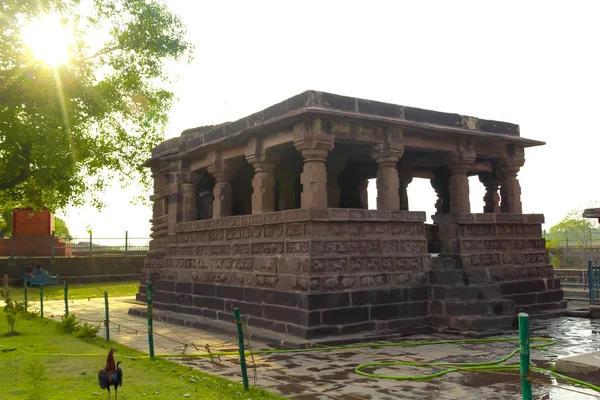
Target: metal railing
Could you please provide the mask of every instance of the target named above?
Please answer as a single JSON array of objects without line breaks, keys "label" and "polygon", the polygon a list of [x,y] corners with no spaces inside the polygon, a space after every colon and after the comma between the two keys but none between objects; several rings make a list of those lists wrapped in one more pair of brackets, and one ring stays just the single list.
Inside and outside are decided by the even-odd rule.
[{"label": "metal railing", "polygon": [[8,257],[12,258],[23,257],[82,257],[105,256],[128,256],[145,255],[149,249],[150,238],[129,237],[126,231],[124,237],[108,238],[96,238],[91,234],[87,237],[65,238],[54,235],[36,236],[14,236],[10,238],[0,239],[0,257]]},{"label": "metal railing", "polygon": [[600,265],[593,265],[592,261],[589,261],[588,264],[589,290],[589,300],[591,305],[600,305]]}]

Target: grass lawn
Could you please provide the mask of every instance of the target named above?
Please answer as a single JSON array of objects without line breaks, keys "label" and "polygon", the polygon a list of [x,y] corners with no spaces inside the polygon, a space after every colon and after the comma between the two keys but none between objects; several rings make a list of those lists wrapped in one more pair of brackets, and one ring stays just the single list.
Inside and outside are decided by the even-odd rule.
[{"label": "grass lawn", "polygon": [[[139,285],[139,281],[125,281],[123,282],[113,282],[89,283],[69,284],[68,289],[69,299],[100,298],[104,296],[103,292],[108,292],[110,297],[123,296],[130,296],[134,297],[138,291]],[[64,299],[64,282],[56,285],[48,285],[43,288],[45,300],[60,300]],[[39,300],[39,286],[28,287],[28,299],[34,301]],[[23,288],[13,287],[11,291],[12,298],[18,301],[23,301]]]},{"label": "grass lawn", "polygon": [[[123,385],[119,390],[118,398],[124,400],[147,399],[282,399],[276,395],[257,389],[253,389],[246,393],[240,383],[202,373],[187,367],[161,359],[151,360],[147,358],[135,360],[124,358],[123,356],[139,356],[144,354],[115,343],[107,344],[101,339],[90,341],[80,340],[73,335],[57,332],[58,322],[37,319],[33,320],[21,320],[17,326],[18,336],[0,336],[0,361],[0,399],[29,399],[35,387],[34,382],[39,383],[38,389],[44,396],[38,400],[91,399],[107,399],[107,392],[100,389],[97,379],[97,372],[105,366],[107,353],[112,345],[116,350],[115,357],[117,361],[122,361]],[[47,356],[37,357],[35,353],[58,353],[99,354],[99,356]],[[0,335],[8,331],[4,311],[0,310]],[[47,380],[41,379],[39,369],[32,366],[44,365],[42,374]],[[111,391],[113,400],[115,391]],[[18,350],[6,351],[15,348]]]}]

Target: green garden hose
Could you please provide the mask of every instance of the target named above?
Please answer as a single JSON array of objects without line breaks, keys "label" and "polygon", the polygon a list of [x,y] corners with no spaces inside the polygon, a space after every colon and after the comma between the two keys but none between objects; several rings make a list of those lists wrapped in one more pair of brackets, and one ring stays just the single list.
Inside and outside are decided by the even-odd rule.
[{"label": "green garden hose", "polygon": [[[360,375],[376,379],[388,379],[412,381],[421,381],[436,378],[449,373],[466,371],[471,372],[479,372],[519,370],[520,364],[502,364],[520,352],[518,347],[507,355],[498,359],[484,362],[466,363],[444,362],[419,362],[401,361],[365,363],[356,367],[354,371]],[[476,344],[502,342],[518,342],[520,338],[491,338],[489,339],[465,339],[416,342],[361,344],[338,346],[295,349],[255,350],[246,352],[249,356],[276,354],[286,354],[370,348],[375,349],[386,347],[414,347],[432,345],[455,344]],[[419,375],[387,375],[363,372],[367,367],[375,368],[395,365],[425,368],[446,367],[446,369],[431,373]],[[223,351],[219,352],[192,354],[165,354],[155,355],[155,358],[209,358],[217,356],[239,356],[238,351]],[[566,376],[545,368],[531,367],[532,371],[549,374],[575,384],[600,392],[600,388],[590,383]],[[555,344],[554,340],[547,338],[531,338],[531,349],[542,349]],[[105,358],[105,354],[76,354],[58,353],[52,354],[34,353],[38,356],[101,356]],[[150,356],[120,356],[124,358],[133,359],[151,358]],[[20,349],[15,349],[28,354],[33,354]]]}]

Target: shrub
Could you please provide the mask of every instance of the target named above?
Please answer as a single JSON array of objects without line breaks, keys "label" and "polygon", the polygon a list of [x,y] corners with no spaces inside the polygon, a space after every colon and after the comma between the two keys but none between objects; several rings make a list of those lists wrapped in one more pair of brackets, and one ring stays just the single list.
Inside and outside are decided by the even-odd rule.
[{"label": "shrub", "polygon": [[97,333],[98,333],[99,329],[90,324],[86,323],[82,324],[76,332],[76,336],[80,338],[86,339],[90,339],[95,338]]},{"label": "shrub", "polygon": [[46,383],[48,379],[46,372],[46,364],[37,357],[33,357],[25,366],[25,373],[29,378],[29,393],[28,400],[42,400],[47,398]]},{"label": "shrub", "polygon": [[72,315],[63,315],[61,319],[61,322],[57,325],[57,329],[62,332],[67,333],[72,333],[80,329],[80,325],[76,318],[74,314],[70,314]]}]

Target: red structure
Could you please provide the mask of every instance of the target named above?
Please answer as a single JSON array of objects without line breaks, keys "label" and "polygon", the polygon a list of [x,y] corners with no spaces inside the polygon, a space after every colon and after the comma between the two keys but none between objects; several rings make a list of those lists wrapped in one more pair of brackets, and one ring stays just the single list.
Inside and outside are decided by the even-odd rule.
[{"label": "red structure", "polygon": [[0,239],[0,256],[70,256],[72,251],[61,238],[53,237],[54,225],[54,216],[45,208],[40,211],[36,211],[30,208],[24,209],[15,209],[13,212],[13,227],[12,238],[4,239]]}]

